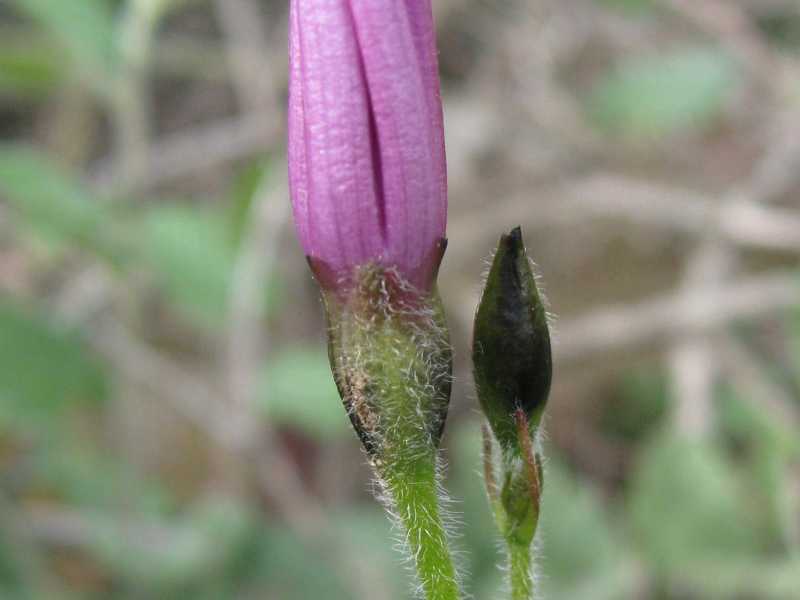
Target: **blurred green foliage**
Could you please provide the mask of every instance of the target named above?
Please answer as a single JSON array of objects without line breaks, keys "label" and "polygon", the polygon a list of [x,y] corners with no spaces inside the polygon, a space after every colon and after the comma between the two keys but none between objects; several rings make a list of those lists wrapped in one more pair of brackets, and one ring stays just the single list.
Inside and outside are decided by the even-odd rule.
[{"label": "blurred green foliage", "polygon": [[599,0],[601,3],[624,12],[631,15],[643,15],[650,14],[657,3],[656,0]]},{"label": "blurred green foliage", "polygon": [[702,129],[720,114],[728,93],[736,82],[736,72],[733,61],[722,51],[714,48],[681,49],[655,55],[627,59],[605,78],[599,81],[589,97],[589,113],[600,126],[610,131],[619,132],[635,138],[653,138],[688,128]]},{"label": "blurred green foliage", "polygon": [[73,407],[104,400],[108,393],[108,375],[100,361],[87,350],[79,333],[49,321],[44,315],[24,309],[8,300],[0,297],[0,395],[0,431],[44,435],[52,435],[50,428],[68,416]]},{"label": "blurred green foliage", "polygon": [[48,0],[16,0],[15,3],[23,13],[27,13],[33,20],[37,21],[50,33],[73,52],[76,60],[91,64],[98,60],[105,60],[110,54],[114,46],[112,37],[113,25],[111,5],[104,0],[85,0],[81,2],[69,3],[52,2]]},{"label": "blurred green foliage", "polygon": [[764,12],[757,20],[757,25],[768,37],[770,41],[782,49],[795,54],[800,53],[800,13],[795,6],[794,10],[788,9],[783,9],[776,6],[771,9],[767,8]]},{"label": "blurred green foliage", "polygon": [[39,97],[54,86],[62,75],[63,59],[53,48],[51,44],[43,43],[31,46],[29,39],[19,34],[5,33],[0,39],[0,95],[5,95],[28,99]]},{"label": "blurred green foliage", "polygon": [[224,220],[220,214],[172,204],[150,208],[141,218],[141,244],[143,261],[152,271],[169,299],[199,321],[210,325],[223,323],[226,311],[235,250],[226,233]]},{"label": "blurred green foliage", "polygon": [[0,147],[0,191],[8,205],[13,211],[11,216],[17,219],[30,232],[49,244],[73,244],[105,258],[120,257],[125,249],[116,234],[118,224],[112,219],[107,206],[99,199],[95,197],[71,175],[58,167],[46,157],[30,148],[6,145]]},{"label": "blurred green foliage", "polygon": [[350,426],[331,375],[327,354],[321,349],[290,348],[285,350],[265,368],[258,402],[268,418],[281,423],[292,426],[306,433],[313,439],[323,440],[350,433]]}]

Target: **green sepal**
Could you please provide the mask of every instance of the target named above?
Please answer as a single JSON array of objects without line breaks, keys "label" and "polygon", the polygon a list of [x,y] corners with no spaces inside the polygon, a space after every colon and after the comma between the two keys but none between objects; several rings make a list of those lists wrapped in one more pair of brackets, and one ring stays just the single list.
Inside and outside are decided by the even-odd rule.
[{"label": "green sepal", "polygon": [[421,293],[411,287],[392,269],[370,264],[358,269],[354,277],[355,285],[345,294],[322,291],[328,323],[328,354],[336,385],[353,426],[372,461],[385,462],[391,453],[390,461],[395,463],[405,455],[435,453],[442,436],[450,398],[452,375],[452,352],[442,304],[435,287],[430,293]]},{"label": "green sepal", "polygon": [[530,481],[524,464],[518,463],[504,472],[504,480],[499,499],[501,511],[498,526],[504,538],[508,543],[526,547],[531,545],[537,529],[539,513],[539,498],[532,499],[530,491]]},{"label": "green sepal", "polygon": [[543,485],[543,473],[540,455],[534,448],[526,417],[519,409],[514,415],[519,439],[520,455],[515,456],[508,453],[503,453],[499,462],[501,485],[498,491],[495,478],[491,447],[492,440],[488,438],[489,432],[484,428],[484,477],[490,502],[499,531],[509,545],[529,547],[534,539],[538,523]]}]

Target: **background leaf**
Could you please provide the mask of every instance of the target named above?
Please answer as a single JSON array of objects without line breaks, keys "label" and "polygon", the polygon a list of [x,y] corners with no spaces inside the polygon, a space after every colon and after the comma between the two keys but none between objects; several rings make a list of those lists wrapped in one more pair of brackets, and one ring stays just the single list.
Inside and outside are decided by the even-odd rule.
[{"label": "background leaf", "polygon": [[42,433],[41,427],[56,427],[69,409],[75,406],[102,401],[108,394],[109,384],[103,364],[90,354],[77,333],[52,323],[42,315],[20,308],[0,296],[0,399],[0,428]]},{"label": "background leaf", "polygon": [[98,68],[105,74],[110,73],[111,65],[115,62],[114,27],[110,4],[105,0],[86,0],[63,2],[50,0],[13,0],[19,11],[36,21],[69,51],[73,59],[87,74]]},{"label": "background leaf", "polygon": [[732,62],[722,51],[715,48],[684,49],[661,55],[632,58],[623,62],[611,73],[597,84],[589,97],[589,111],[596,123],[604,129],[636,137],[647,138],[666,134],[689,127],[700,128],[709,123],[720,113],[728,92],[736,81],[736,71]]},{"label": "background leaf", "polygon": [[50,243],[71,243],[92,250],[105,257],[116,259],[121,256],[125,248],[124,242],[106,207],[76,180],[50,161],[47,157],[32,149],[18,146],[0,145],[0,195],[14,210],[13,216],[17,217],[34,233]]},{"label": "background leaf", "polygon": [[53,45],[42,39],[31,38],[31,36],[12,36],[3,31],[0,35],[0,95],[21,96],[25,98],[40,98],[62,79],[63,60],[61,54],[54,50]]},{"label": "background leaf", "polygon": [[633,525],[643,552],[662,575],[680,578],[683,570],[726,561],[744,560],[757,555],[758,549],[753,519],[744,500],[744,487],[716,448],[709,444],[693,442],[679,437],[658,436],[645,451],[637,467],[631,486],[629,508]]},{"label": "background leaf", "polygon": [[298,428],[313,437],[325,438],[338,435],[348,431],[349,423],[334,383],[326,354],[321,349],[287,348],[271,362],[264,373],[259,403],[268,418]]},{"label": "background leaf", "polygon": [[623,592],[612,585],[614,581],[608,581],[622,562],[623,556],[609,524],[610,520],[598,498],[588,486],[577,481],[556,461],[548,461],[541,527],[541,537],[546,541],[547,552],[543,553],[540,564],[543,571],[548,574],[546,582],[547,598],[576,598],[581,589],[592,589],[595,598],[619,597]]},{"label": "background leaf", "polygon": [[186,207],[175,204],[165,204],[149,209],[142,219],[140,249],[144,263],[156,276],[158,284],[172,301],[197,323],[211,327],[217,327],[223,322],[228,304],[228,297],[235,250],[228,235],[224,218],[213,211]]}]

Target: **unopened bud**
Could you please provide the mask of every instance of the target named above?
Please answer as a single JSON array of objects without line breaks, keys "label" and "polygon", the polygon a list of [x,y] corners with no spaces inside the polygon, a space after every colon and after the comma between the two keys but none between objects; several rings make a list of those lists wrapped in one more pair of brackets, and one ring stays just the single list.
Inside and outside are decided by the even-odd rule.
[{"label": "unopened bud", "polygon": [[522,410],[531,433],[537,429],[549,394],[552,374],[551,348],[546,309],[539,292],[530,262],[525,252],[520,227],[501,237],[475,317],[472,355],[479,402],[496,437],[504,452],[521,453],[517,413]]}]

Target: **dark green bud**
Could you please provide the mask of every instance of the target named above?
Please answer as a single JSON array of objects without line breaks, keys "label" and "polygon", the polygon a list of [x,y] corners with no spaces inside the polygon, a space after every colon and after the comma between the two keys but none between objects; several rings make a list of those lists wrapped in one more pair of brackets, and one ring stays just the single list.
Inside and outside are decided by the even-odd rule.
[{"label": "dark green bud", "polygon": [[472,358],[479,402],[496,437],[504,451],[514,450],[517,455],[520,449],[515,413],[523,411],[531,433],[538,427],[549,393],[552,374],[551,346],[545,306],[539,293],[530,262],[525,252],[520,227],[501,237],[475,317]]}]

